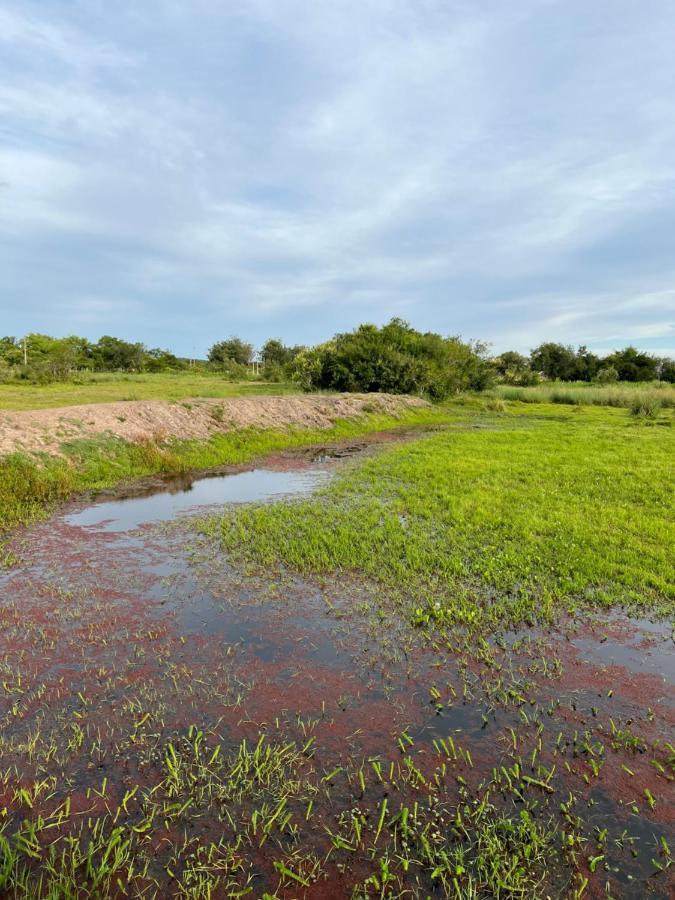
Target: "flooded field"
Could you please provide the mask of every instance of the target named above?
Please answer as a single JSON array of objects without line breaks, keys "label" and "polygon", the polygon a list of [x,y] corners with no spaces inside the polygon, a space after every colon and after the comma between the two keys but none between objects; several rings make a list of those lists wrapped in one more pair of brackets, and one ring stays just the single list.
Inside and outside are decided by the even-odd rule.
[{"label": "flooded field", "polygon": [[71,505],[18,539],[19,566],[0,577],[0,885],[9,897],[351,897],[671,897],[673,886],[675,671],[671,626],[611,612],[564,617],[557,626],[479,635],[461,627],[432,628],[401,615],[404,594],[387,596],[372,581],[353,575],[301,577],[281,567],[267,573],[230,561],[199,521],[223,504],[292,502],[326,484],[348,459],[372,452],[365,444],[273,456],[260,468],[196,480],[178,480]]}]

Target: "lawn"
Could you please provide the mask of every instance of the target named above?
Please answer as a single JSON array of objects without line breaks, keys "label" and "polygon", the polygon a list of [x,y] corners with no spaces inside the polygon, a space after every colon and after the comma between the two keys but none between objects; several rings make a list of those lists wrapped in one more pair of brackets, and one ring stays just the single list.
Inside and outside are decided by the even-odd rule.
[{"label": "lawn", "polygon": [[56,382],[44,385],[15,381],[0,384],[0,409],[11,410],[24,410],[50,408],[82,404],[137,400],[163,400],[176,401],[194,397],[217,398],[295,393],[299,390],[297,386],[288,384],[256,382],[233,382],[212,374],[207,375],[184,373],[104,374],[86,374],[69,382]]}]

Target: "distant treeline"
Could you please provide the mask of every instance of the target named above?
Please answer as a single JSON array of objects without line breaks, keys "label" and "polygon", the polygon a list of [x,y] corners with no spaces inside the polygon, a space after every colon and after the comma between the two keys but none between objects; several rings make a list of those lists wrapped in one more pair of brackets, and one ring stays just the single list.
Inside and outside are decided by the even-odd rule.
[{"label": "distant treeline", "polygon": [[492,360],[500,380],[514,384],[525,385],[538,383],[542,378],[548,380],[593,382],[602,384],[620,381],[633,382],[645,382],[657,380],[675,383],[675,362],[669,358],[660,358],[639,351],[631,346],[602,357],[597,356],[584,346],[580,346],[576,351],[571,346],[550,342],[539,344],[527,357],[515,351],[505,352]]},{"label": "distant treeline", "polygon": [[86,372],[173,372],[184,370],[217,372],[230,379],[262,379],[268,381],[294,381],[307,390],[378,391],[427,395],[440,400],[462,390],[481,390],[498,381],[518,385],[536,384],[543,380],[580,381],[599,383],[661,381],[675,382],[675,363],[670,359],[658,358],[629,347],[600,358],[582,346],[577,349],[558,343],[542,343],[527,356],[514,351],[491,357],[488,345],[429,332],[421,333],[399,318],[381,327],[365,324],[350,332],[339,333],[329,341],[313,347],[286,345],[278,338],[270,338],[258,351],[249,343],[236,336],[212,344],[206,360],[188,360],[169,351],[105,335],[94,343],[80,337],[55,338],[41,334],[30,334],[24,338],[0,337],[0,380],[22,379],[40,383],[69,379]]}]

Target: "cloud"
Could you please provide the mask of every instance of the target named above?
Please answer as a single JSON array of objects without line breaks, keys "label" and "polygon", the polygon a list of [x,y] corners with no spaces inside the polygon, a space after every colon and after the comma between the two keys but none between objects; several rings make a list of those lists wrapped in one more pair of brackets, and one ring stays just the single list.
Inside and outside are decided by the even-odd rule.
[{"label": "cloud", "polygon": [[667,0],[637,6],[625,0],[524,0],[513,8],[487,0],[349,0],[336,4],[308,4],[302,0],[248,0],[239,4],[150,0],[143,4],[0,0],[0,182],[0,263],[5,274],[2,305],[3,331],[28,331],[48,319],[58,331],[115,331],[156,344],[206,347],[215,334],[237,331],[260,342],[272,332],[293,340],[315,341],[360,322],[402,314],[421,327],[488,339],[499,349],[525,349],[543,339],[674,344],[670,310],[674,286],[668,235],[675,224],[675,64],[671,50],[675,22]]}]

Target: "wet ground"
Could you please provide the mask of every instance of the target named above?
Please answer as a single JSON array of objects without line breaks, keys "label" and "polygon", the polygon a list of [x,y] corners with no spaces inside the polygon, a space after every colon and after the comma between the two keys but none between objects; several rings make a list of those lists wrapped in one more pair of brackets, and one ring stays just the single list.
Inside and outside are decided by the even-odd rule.
[{"label": "wet ground", "polygon": [[[408,625],[399,602],[354,579],[304,581],[283,573],[249,573],[231,568],[216,546],[194,527],[198,518],[225,503],[272,502],[305,495],[323,485],[346,459],[372,450],[363,444],[278,455],[254,470],[148,485],[127,495],[80,500],[23,535],[16,548],[23,563],[0,578],[0,803],[6,834],[18,823],[53,815],[69,797],[69,817],[39,843],[44,848],[59,831],[93,822],[127,820],[146,849],[144,876],[125,889],[133,896],[177,896],[177,847],[196,853],[223,832],[222,813],[166,813],[161,829],[143,825],[148,807],[140,802],[166,775],[166,746],[191,745],[196,728],[211,748],[220,743],[227,751],[265,739],[306,748],[299,769],[311,784],[310,830],[300,842],[291,825],[267,842],[249,842],[242,853],[253,872],[250,897],[348,897],[372,870],[374,853],[365,852],[348,827],[362,807],[370,828],[386,798],[391,806],[437,799],[470,803],[489,789],[494,802],[516,815],[525,807],[554,827],[564,865],[548,874],[542,896],[669,897],[673,888],[670,863],[675,815],[673,783],[675,706],[673,637],[670,626],[611,613],[565,622],[556,629],[477,637],[459,632],[429,635]],[[443,896],[450,893],[427,871],[412,869],[378,896]],[[244,800],[239,815],[257,834],[253,807]],[[226,884],[240,884],[237,866],[230,864]],[[236,896],[222,885],[213,892],[189,896]]]}]

